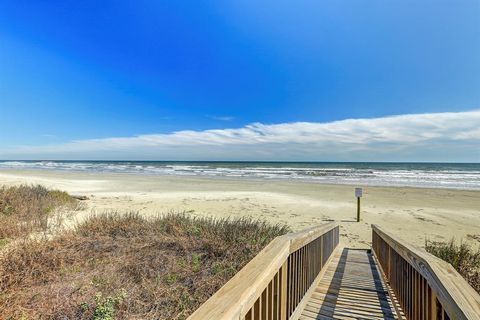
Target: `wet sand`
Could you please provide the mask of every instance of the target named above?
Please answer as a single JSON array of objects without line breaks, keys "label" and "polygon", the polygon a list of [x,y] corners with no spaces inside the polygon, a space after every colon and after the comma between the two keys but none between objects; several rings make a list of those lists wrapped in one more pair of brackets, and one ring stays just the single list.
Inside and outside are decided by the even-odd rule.
[{"label": "wet sand", "polygon": [[356,199],[354,195],[354,186],[340,185],[330,185],[298,181],[258,180],[221,178],[167,176],[146,176],[126,174],[96,173],[77,173],[54,171],[26,170],[0,170],[0,185],[11,185],[24,183],[33,184],[39,183],[51,188],[61,189],[75,195],[85,195],[89,197],[83,209],[72,214],[67,222],[70,226],[92,213],[100,213],[106,211],[128,212],[137,211],[148,216],[170,212],[187,212],[197,216],[230,217],[240,217],[249,216],[289,225],[294,231],[330,221],[339,221],[341,228],[341,240],[344,245],[351,247],[367,247],[371,240],[371,224],[377,224],[396,235],[418,246],[424,246],[425,239],[436,240],[448,240],[453,237],[470,242],[476,246],[480,246],[480,191],[393,187],[364,187],[361,211],[362,222],[356,223]]}]

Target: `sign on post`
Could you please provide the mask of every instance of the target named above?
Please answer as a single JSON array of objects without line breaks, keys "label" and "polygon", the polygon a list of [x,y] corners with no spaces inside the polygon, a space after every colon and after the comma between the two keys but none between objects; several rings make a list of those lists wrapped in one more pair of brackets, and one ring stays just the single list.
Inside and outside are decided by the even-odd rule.
[{"label": "sign on post", "polygon": [[362,197],[363,193],[363,189],[359,187],[358,187],[356,188],[355,189],[355,195],[357,199],[357,222],[360,222],[360,198]]},{"label": "sign on post", "polygon": [[356,189],[355,187],[355,196],[358,198],[362,197],[362,192],[363,192],[362,188],[357,187]]}]

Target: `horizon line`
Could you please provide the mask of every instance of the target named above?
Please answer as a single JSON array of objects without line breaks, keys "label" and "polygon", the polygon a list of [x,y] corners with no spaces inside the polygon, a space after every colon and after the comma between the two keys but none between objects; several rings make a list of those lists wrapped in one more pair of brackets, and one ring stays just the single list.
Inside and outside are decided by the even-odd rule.
[{"label": "horizon line", "polygon": [[0,162],[16,162],[14,161],[23,162],[70,162],[193,162],[216,163],[376,163],[380,164],[385,163],[419,164],[480,164],[480,162],[467,162],[459,161],[455,162],[433,161],[345,161],[323,160],[318,161],[314,160],[310,161],[302,160],[297,161],[293,160],[282,161],[278,160],[124,160],[126,159],[118,160],[109,159],[107,160],[79,159],[70,160],[66,159],[38,159],[34,160],[22,159],[0,159]]}]

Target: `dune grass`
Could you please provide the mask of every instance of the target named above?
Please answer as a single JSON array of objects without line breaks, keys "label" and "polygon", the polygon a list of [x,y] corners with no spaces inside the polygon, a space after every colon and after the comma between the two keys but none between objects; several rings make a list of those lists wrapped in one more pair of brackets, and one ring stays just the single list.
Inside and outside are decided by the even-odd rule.
[{"label": "dune grass", "polygon": [[476,249],[464,242],[455,242],[453,239],[448,242],[426,241],[425,246],[426,251],[434,255],[451,264],[467,281],[476,291],[480,293],[480,249]]},{"label": "dune grass", "polygon": [[0,305],[4,307],[0,318],[91,319],[184,319],[203,303],[274,238],[289,231],[286,227],[271,225],[251,219],[220,220],[204,218],[194,218],[185,214],[161,216],[147,219],[135,213],[125,214],[110,213],[91,217],[72,230],[66,230],[51,239],[32,239],[11,247],[6,254],[0,257]]},{"label": "dune grass", "polygon": [[77,201],[65,192],[57,190],[50,190],[40,185],[31,186],[29,185],[21,185],[19,186],[5,187],[0,187],[0,248],[11,240],[28,236],[34,232],[47,231],[52,225],[59,221],[52,221],[52,218],[55,213],[59,213],[63,210],[74,210],[78,205]]}]

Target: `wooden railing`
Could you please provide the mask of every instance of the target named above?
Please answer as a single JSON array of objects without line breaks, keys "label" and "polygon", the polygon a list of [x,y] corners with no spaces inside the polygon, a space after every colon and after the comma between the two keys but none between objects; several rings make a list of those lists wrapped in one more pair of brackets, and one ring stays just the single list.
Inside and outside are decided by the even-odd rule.
[{"label": "wooden railing", "polygon": [[299,232],[277,237],[229,281],[187,319],[194,320],[216,319],[257,320],[284,320],[298,317],[299,306],[306,302],[303,298],[321,276],[323,268],[332,255],[339,242],[339,225],[333,222]]},{"label": "wooden railing", "polygon": [[451,265],[419,248],[413,246],[384,231],[376,225],[372,225],[372,246],[374,254],[380,265],[400,306],[404,315],[408,319],[480,319],[480,297],[474,290]]}]

